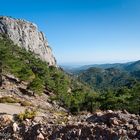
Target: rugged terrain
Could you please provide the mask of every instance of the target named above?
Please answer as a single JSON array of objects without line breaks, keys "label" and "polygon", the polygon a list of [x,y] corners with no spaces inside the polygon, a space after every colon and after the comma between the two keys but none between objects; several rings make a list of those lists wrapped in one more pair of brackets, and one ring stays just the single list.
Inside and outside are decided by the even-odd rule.
[{"label": "rugged terrain", "polygon": [[83,140],[87,139],[92,140],[96,139],[105,140],[109,140],[107,139],[114,140],[125,139],[129,140],[133,139],[136,140],[140,139],[140,116],[138,115],[128,113],[126,110],[121,111],[117,111],[107,110],[108,111],[95,110],[92,114],[86,111],[80,112],[76,115],[72,115],[68,110],[60,106],[57,101],[50,100],[50,97],[55,94],[51,91],[47,91],[40,95],[34,93],[32,90],[28,89],[28,81],[23,81],[11,74],[2,73],[1,76],[2,78],[0,90],[0,137],[2,140],[6,139],[17,140],[43,140],[47,139],[52,140],[74,140],[76,139]]},{"label": "rugged terrain", "polygon": [[[91,140],[116,140],[123,139],[127,140],[131,139],[136,140],[140,139],[140,116],[138,115],[128,113],[126,110],[122,111],[111,111],[113,110],[101,111],[99,110],[93,113],[82,112],[75,116],[75,115],[70,114],[64,109],[58,106],[54,103],[51,103],[47,95],[40,96],[34,96],[24,95],[23,90],[25,93],[26,87],[26,83],[19,83],[18,79],[10,75],[3,75],[3,81],[0,92],[1,97],[0,98],[0,102],[2,98],[7,97],[17,99],[22,101],[22,102],[18,103],[0,103],[0,137],[2,140],[6,139],[17,140],[48,140],[46,139],[53,140],[86,140],[84,139]],[[25,109],[33,109],[37,110],[37,115],[32,118],[33,119],[27,118],[22,121],[16,118],[18,114],[25,111]],[[26,105],[21,103],[24,102],[26,101]]]},{"label": "rugged terrain", "polygon": [[[106,97],[99,94],[94,91],[88,86],[78,81],[77,78],[71,76],[65,73],[62,69],[58,67],[46,40],[43,34],[38,31],[37,27],[33,24],[23,20],[15,19],[8,17],[1,17],[0,20],[0,83],[0,140],[6,140],[77,140],[127,140],[131,139],[136,140],[140,140],[140,117],[137,112],[139,111],[139,88],[135,88],[132,92],[127,91],[126,94],[119,92],[124,96],[120,96],[117,99],[109,93]],[[124,109],[130,107],[131,114]],[[101,111],[102,107],[105,107],[106,111]],[[136,112],[136,114],[131,113]]]}]

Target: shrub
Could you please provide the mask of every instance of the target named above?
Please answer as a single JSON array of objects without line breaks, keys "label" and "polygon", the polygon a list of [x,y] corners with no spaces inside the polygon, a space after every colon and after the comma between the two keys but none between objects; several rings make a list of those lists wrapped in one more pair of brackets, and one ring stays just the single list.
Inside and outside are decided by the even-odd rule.
[{"label": "shrub", "polygon": [[0,103],[19,103],[19,100],[13,97],[7,96],[2,97],[0,99]]},{"label": "shrub", "polygon": [[21,106],[32,106],[32,103],[28,101],[20,101]]},{"label": "shrub", "polygon": [[25,120],[26,119],[33,119],[37,114],[37,112],[33,109],[26,109],[25,111],[20,113],[20,114],[17,115],[17,118],[21,121]]}]

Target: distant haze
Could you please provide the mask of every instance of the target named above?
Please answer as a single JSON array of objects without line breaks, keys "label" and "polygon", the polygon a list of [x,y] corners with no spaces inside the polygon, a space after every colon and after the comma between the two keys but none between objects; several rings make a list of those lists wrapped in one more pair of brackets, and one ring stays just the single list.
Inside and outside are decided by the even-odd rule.
[{"label": "distant haze", "polygon": [[113,61],[99,61],[85,62],[76,62],[78,63],[74,62],[71,62],[67,63],[69,62],[63,63],[59,63],[60,66],[71,67],[76,67],[74,68],[86,65],[94,65],[98,64],[96,65],[101,64],[109,64],[120,63],[124,64],[122,63],[134,62],[139,60],[137,59],[138,60],[133,59],[135,60],[127,60]]}]

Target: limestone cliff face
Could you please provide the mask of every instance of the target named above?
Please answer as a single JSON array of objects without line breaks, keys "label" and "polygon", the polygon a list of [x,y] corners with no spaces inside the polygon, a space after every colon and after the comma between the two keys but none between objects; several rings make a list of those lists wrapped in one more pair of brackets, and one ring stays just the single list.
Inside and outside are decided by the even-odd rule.
[{"label": "limestone cliff face", "polygon": [[42,32],[39,31],[36,25],[27,21],[19,19],[15,19],[10,17],[0,16],[0,33],[3,33],[7,35],[13,42],[21,47],[26,49],[27,51],[31,51],[44,61],[46,61],[49,65],[53,65],[56,66],[56,62],[55,58],[52,53],[52,51],[48,44],[47,40]]}]

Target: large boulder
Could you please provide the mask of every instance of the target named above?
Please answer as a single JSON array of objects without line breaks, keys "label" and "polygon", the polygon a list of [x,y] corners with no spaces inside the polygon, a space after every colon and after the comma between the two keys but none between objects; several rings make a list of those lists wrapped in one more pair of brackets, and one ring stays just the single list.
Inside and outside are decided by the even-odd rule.
[{"label": "large boulder", "polygon": [[6,126],[12,123],[13,121],[13,116],[12,115],[4,114],[2,115],[0,115],[0,127]]}]

